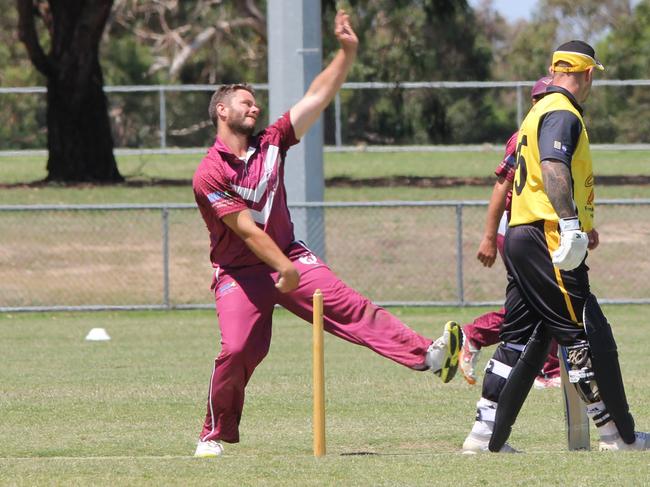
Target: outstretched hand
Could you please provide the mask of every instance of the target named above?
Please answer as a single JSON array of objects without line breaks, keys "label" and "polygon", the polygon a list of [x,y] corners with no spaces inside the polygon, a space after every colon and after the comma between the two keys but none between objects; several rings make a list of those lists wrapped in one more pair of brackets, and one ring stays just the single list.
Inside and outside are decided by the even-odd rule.
[{"label": "outstretched hand", "polygon": [[335,27],[334,32],[341,46],[344,51],[356,51],[359,42],[356,34],[352,28],[348,14],[343,10],[339,10],[336,15],[335,20]]}]

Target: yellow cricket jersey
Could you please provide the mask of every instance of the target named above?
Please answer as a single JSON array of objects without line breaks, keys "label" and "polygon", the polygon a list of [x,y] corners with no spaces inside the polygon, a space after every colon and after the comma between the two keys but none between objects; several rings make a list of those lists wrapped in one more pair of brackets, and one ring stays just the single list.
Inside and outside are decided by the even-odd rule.
[{"label": "yellow cricket jersey", "polygon": [[[588,136],[579,106],[568,91],[556,87],[550,87],[545,96],[534,105],[525,118],[520,128],[517,141],[516,164],[511,212],[510,227],[542,220],[557,222],[559,218],[546,194],[542,177],[541,159],[555,159],[566,162],[570,167],[573,183],[573,196],[582,230],[588,232],[593,229],[594,201],[594,182]],[[561,113],[572,119],[577,128],[573,142],[567,142],[561,135],[555,136],[553,123],[545,125],[544,142],[540,148],[539,131],[540,123],[553,112]],[[562,128],[555,124],[555,128],[561,133]]]}]

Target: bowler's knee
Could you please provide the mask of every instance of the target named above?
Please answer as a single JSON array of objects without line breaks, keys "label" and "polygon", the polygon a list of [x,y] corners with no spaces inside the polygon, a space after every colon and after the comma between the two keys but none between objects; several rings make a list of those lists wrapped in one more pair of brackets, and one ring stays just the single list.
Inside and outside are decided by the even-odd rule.
[{"label": "bowler's knee", "polygon": [[258,364],[265,358],[269,350],[269,344],[265,344],[246,342],[238,342],[234,343],[224,344],[219,357],[221,361],[226,361],[233,365],[242,365],[247,366],[251,364]]}]

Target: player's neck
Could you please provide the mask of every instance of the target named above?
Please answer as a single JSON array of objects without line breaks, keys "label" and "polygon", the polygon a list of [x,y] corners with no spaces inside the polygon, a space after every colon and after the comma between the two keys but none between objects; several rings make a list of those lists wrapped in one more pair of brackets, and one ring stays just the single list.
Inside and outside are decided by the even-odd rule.
[{"label": "player's neck", "polygon": [[229,148],[232,153],[239,157],[243,157],[246,156],[248,145],[248,136],[244,134],[234,132],[227,127],[220,127],[216,134],[222,142]]},{"label": "player's neck", "polygon": [[554,78],[552,84],[559,87],[563,88],[573,95],[577,99],[580,92],[580,86],[576,79],[572,77],[564,75],[563,77]]}]

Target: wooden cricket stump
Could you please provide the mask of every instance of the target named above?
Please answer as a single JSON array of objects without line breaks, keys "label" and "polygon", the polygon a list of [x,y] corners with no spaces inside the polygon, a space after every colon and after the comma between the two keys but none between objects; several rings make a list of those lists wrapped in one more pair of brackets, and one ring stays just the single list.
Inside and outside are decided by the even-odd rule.
[{"label": "wooden cricket stump", "polygon": [[325,407],[324,368],[324,355],[323,306],[323,296],[319,288],[313,294],[313,405],[313,453],[315,457],[323,457],[326,453],[325,424]]}]

